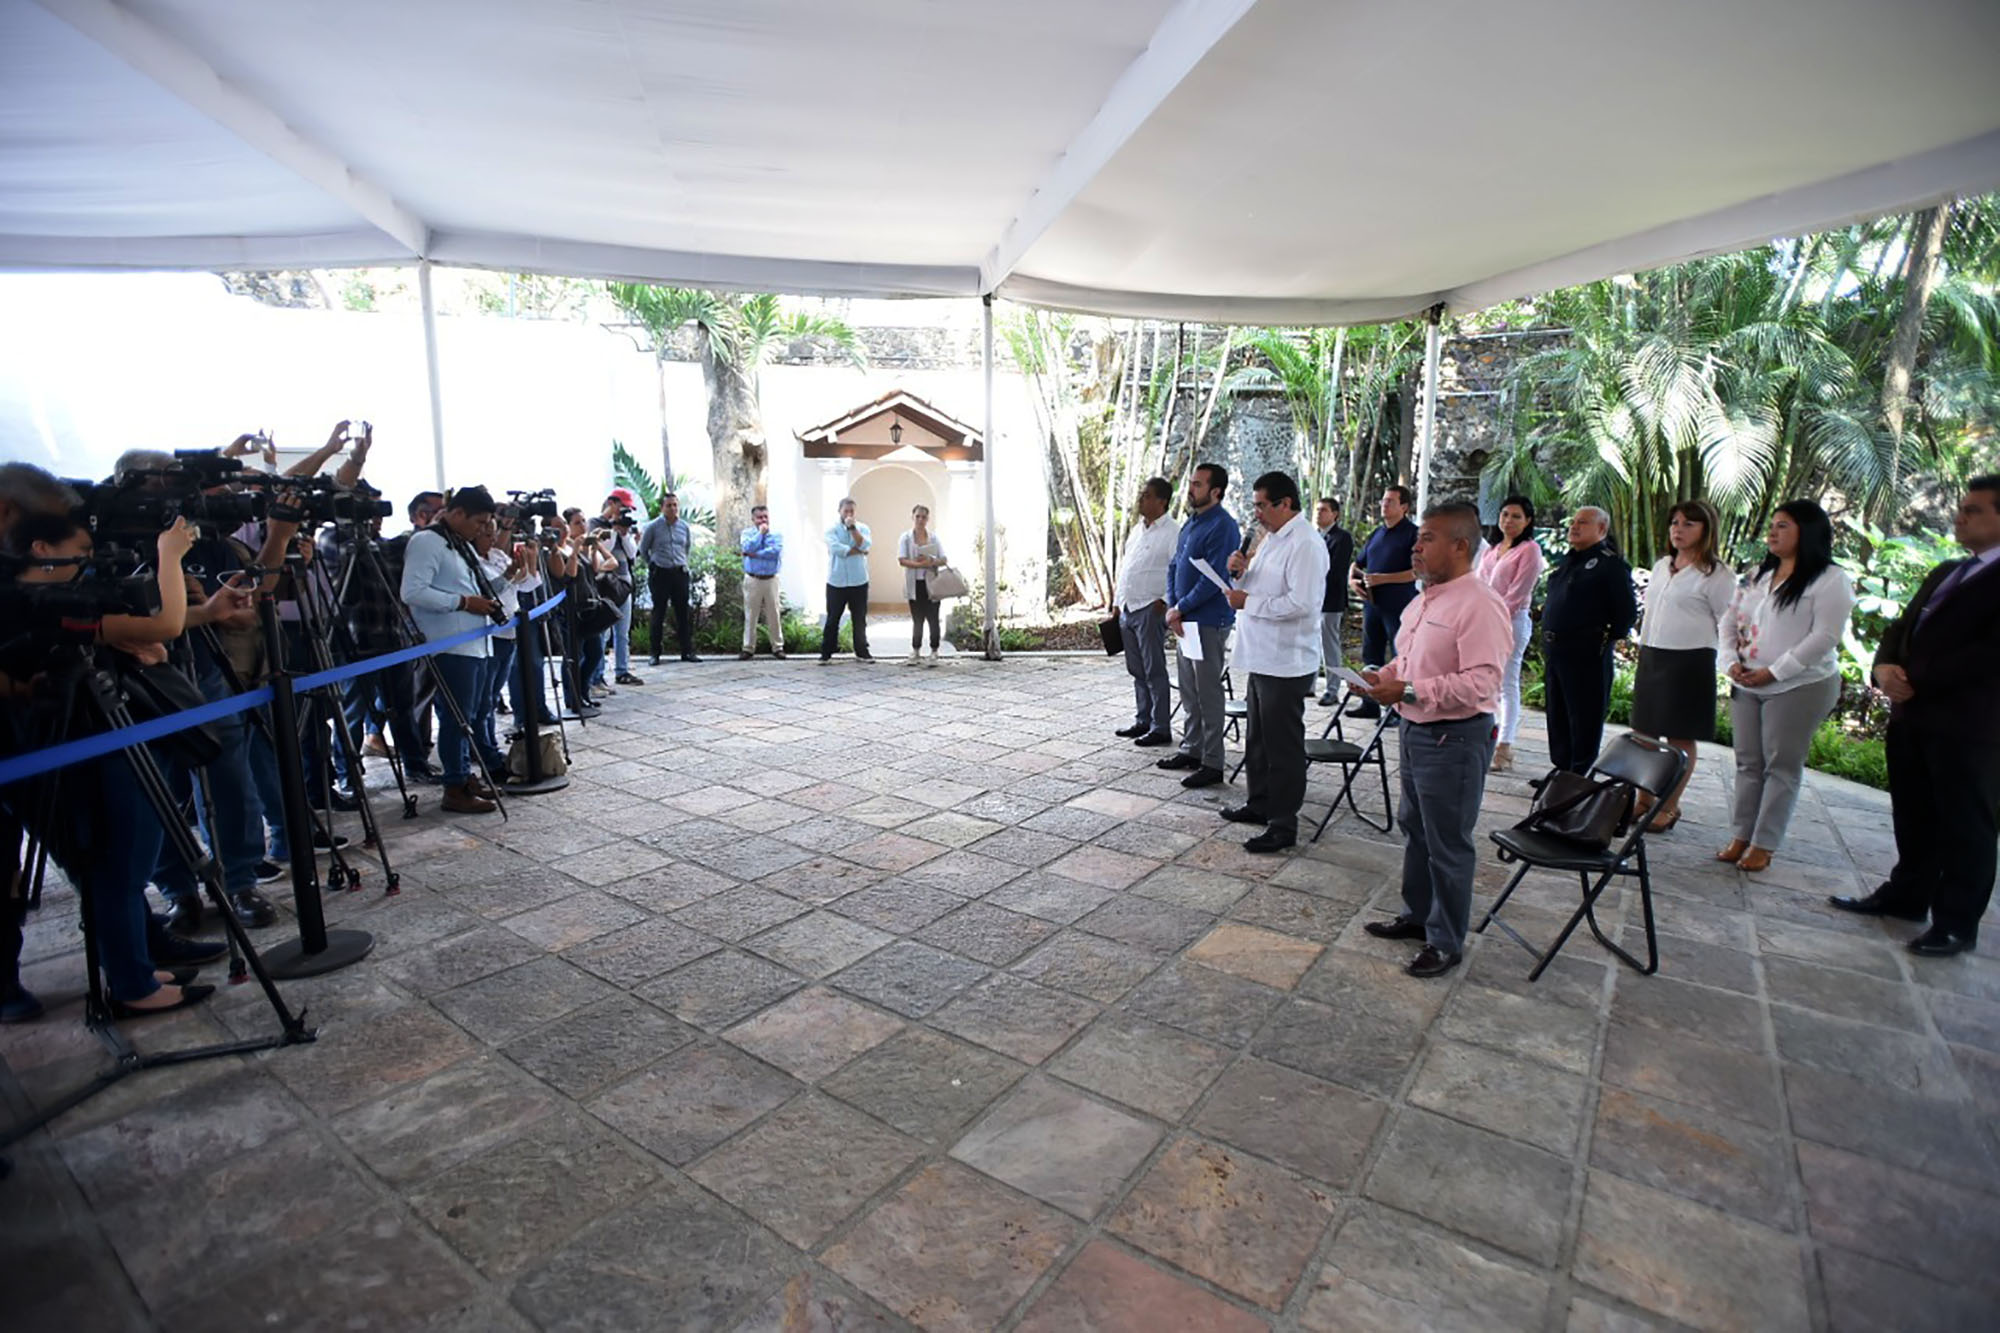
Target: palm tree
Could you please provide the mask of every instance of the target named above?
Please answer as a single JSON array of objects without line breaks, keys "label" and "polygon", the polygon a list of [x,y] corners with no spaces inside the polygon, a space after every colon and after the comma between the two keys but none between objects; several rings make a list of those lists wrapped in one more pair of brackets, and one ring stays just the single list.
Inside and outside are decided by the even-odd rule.
[{"label": "palm tree", "polygon": [[627,315],[647,329],[658,361],[667,361],[673,333],[692,323],[699,332],[702,370],[708,397],[707,423],[716,480],[715,506],[719,531],[732,532],[748,525],[749,508],[767,500],[768,444],[760,411],[759,369],[778,352],[803,341],[832,348],[853,365],[865,366],[866,358],[854,329],[835,317],[782,309],[775,294],[740,294],[614,282],[608,289],[613,299]]}]

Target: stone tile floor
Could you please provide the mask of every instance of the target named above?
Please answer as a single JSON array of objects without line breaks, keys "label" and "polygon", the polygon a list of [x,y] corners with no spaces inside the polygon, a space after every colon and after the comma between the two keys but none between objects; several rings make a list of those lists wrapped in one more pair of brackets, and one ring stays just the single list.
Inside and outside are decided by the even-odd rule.
[{"label": "stone tile floor", "polygon": [[[1729,774],[1705,762],[1681,829],[1654,844],[1664,962],[1652,979],[1613,966],[1586,936],[1535,986],[1526,954],[1495,933],[1442,982],[1404,976],[1405,949],[1365,937],[1361,921],[1393,907],[1397,844],[1344,818],[1292,856],[1251,858],[1214,813],[1221,792],[1190,795],[1110,731],[1126,720],[1123,668],[1088,658],[923,667],[713,662],[655,673],[580,732],[569,790],[511,802],[511,818],[390,820],[403,894],[383,898],[379,877],[326,903],[330,918],[376,935],[374,955],[342,973],[285,987],[325,1028],[316,1045],[143,1073],[18,1146],[0,1201],[10,1329],[50,1329],[1392,1329],[1975,1329],[2000,1323],[2000,960],[1914,960],[1892,930],[1832,914],[1822,896],[1872,882],[1893,857],[1883,796],[1815,775],[1779,865],[1754,880],[1711,861]],[[53,1097],[104,1063],[78,1022],[79,958],[69,902],[56,892],[32,925],[29,982],[54,1004],[43,1023],[0,1032],[8,1113]],[[131,1027],[147,1048],[210,1041],[271,1026],[255,991],[236,987],[201,1010]],[[1523,888],[1514,922],[1547,939],[1574,889],[1552,878]],[[1527,789],[1518,776],[1491,784],[1486,824],[1519,818]],[[1631,893],[1606,914],[1635,935]]]}]

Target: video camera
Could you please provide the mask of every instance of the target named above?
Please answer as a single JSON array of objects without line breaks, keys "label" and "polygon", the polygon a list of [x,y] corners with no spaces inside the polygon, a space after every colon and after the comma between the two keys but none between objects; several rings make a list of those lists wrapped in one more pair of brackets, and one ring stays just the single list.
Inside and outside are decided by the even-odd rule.
[{"label": "video camera", "polygon": [[56,644],[90,645],[95,640],[102,618],[113,615],[149,617],[161,610],[157,582],[151,574],[137,572],[142,561],[138,552],[110,545],[72,562],[80,568],[73,579],[53,582],[20,582],[16,576],[33,561],[17,556],[0,556],[0,623],[11,631],[0,648],[0,670],[18,679],[28,679],[40,669],[41,661]]},{"label": "video camera", "polygon": [[561,516],[553,488],[534,491],[509,490],[509,502],[496,507],[499,517],[518,524],[524,519],[539,518],[554,521]]},{"label": "video camera", "polygon": [[343,488],[331,477],[282,478],[277,483],[280,489],[273,501],[272,516],[310,526],[329,523],[344,524],[364,524],[389,517],[395,511],[392,504],[379,498],[379,492],[365,492]]},{"label": "video camera", "polygon": [[269,501],[260,490],[220,490],[240,482],[241,462],[210,450],[176,451],[173,464],[165,468],[132,470],[109,482],[67,481],[82,499],[77,515],[101,541],[154,537],[178,519],[215,531],[230,531],[266,516]]}]

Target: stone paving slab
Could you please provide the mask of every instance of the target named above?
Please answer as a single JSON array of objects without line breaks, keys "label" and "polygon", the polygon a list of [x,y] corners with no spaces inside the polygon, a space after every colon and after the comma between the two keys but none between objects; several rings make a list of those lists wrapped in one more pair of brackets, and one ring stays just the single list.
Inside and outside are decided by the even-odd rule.
[{"label": "stone paving slab", "polygon": [[[1653,842],[1661,972],[1642,978],[1580,939],[1533,985],[1528,956],[1502,937],[1474,937],[1465,967],[1432,983],[1402,973],[1410,951],[1360,928],[1398,909],[1399,841],[1338,818],[1318,842],[1259,858],[1215,815],[1229,791],[1189,792],[1117,737],[1128,686],[1120,664],[1085,658],[950,662],[935,670],[718,662],[663,667],[571,733],[572,786],[510,803],[511,818],[385,820],[404,892],[330,895],[327,919],[373,932],[376,950],[353,969],[284,986],[324,1030],[314,1045],[136,1074],[17,1146],[0,1201],[10,1331],[367,1327],[432,1330],[1244,1330],[1990,1329],[2000,1304],[2000,959],[1915,960],[1899,947],[1911,929],[1834,914],[1822,896],[1872,884],[1893,858],[1883,795],[1810,774],[1791,842],[1764,876],[1716,863],[1732,776],[1727,756],[1704,752],[1680,829]],[[56,883],[28,932],[29,980],[53,1005],[42,1022],[0,1031],[0,1104],[14,1116],[84,1080],[105,1058],[81,1027],[74,899]],[[247,987],[192,1012],[129,1026],[148,1050],[268,1031],[270,1016]],[[1530,877],[1508,914],[1533,939],[1552,937],[1574,902],[1570,884]],[[1529,718],[1517,773],[1491,779],[1482,831],[1520,817],[1542,736]],[[1630,948],[1640,939],[1635,892],[1607,895],[1602,919]],[[1479,908],[1509,874],[1490,859],[1479,871]],[[1315,771],[1308,810],[1332,791]]]}]

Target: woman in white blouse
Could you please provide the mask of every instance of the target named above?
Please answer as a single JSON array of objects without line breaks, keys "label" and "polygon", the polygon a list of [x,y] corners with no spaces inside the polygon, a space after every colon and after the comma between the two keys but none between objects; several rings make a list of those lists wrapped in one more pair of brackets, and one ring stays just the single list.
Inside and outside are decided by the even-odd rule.
[{"label": "woman in white blouse", "polygon": [[1694,769],[1698,741],[1713,741],[1716,709],[1716,646],[1722,620],[1729,611],[1736,592],[1737,579],[1718,551],[1719,516],[1711,505],[1699,499],[1681,502],[1670,510],[1670,551],[1653,567],[1645,594],[1631,721],[1633,731],[1666,741],[1686,755],[1688,764],[1680,784],[1659,803],[1648,828],[1655,833],[1670,830],[1680,818],[1679,799]]},{"label": "woman in white blouse", "polygon": [[1720,626],[1719,652],[1732,686],[1732,714],[1737,774],[1732,841],[1716,857],[1753,873],[1768,868],[1793,812],[1812,735],[1836,705],[1841,687],[1836,655],[1855,603],[1851,580],[1833,561],[1833,528],[1825,511],[1812,501],[1796,500],[1780,506],[1767,535],[1768,554],[1760,569],[1744,580]]},{"label": "woman in white blouse", "polygon": [[1516,494],[1503,501],[1497,520],[1499,539],[1486,545],[1475,566],[1478,578],[1494,589],[1506,606],[1514,634],[1513,646],[1503,674],[1498,721],[1498,740],[1489,770],[1500,773],[1512,769],[1513,749],[1522,716],[1521,672],[1524,655],[1532,636],[1530,609],[1533,595],[1547,559],[1533,536],[1534,513],[1531,501]]},{"label": "woman in white blouse", "polygon": [[930,636],[930,657],[933,664],[937,661],[940,641],[940,602],[929,595],[929,572],[947,563],[941,545],[927,527],[930,515],[927,506],[917,505],[912,510],[913,528],[900,537],[898,556],[904,571],[905,593],[912,617],[912,644],[909,661],[919,661],[926,625]]}]

